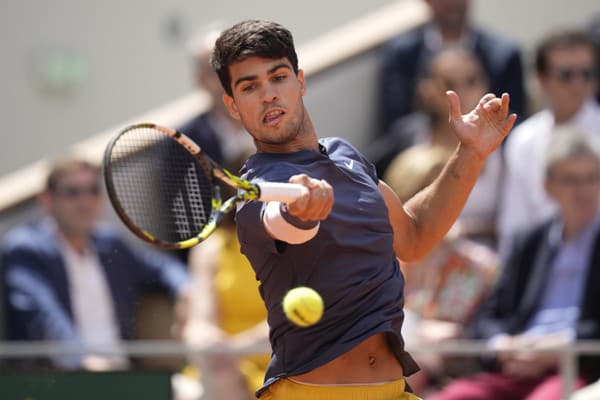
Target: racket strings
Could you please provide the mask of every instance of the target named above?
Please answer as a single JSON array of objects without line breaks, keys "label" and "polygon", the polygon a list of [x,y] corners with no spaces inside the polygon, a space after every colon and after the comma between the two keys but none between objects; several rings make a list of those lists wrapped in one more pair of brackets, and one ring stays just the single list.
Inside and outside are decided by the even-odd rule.
[{"label": "racket strings", "polygon": [[211,173],[202,168],[191,154],[174,140],[160,131],[147,127],[137,127],[124,133],[115,141],[111,154],[111,176],[114,190],[123,211],[135,226],[154,238],[165,242],[176,243],[189,239],[199,233],[210,220],[212,208],[213,186]]}]

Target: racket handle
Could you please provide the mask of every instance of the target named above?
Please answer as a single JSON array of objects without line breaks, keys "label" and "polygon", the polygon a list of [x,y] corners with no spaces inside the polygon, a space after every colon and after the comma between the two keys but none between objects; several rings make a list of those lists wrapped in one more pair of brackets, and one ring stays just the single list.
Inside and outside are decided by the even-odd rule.
[{"label": "racket handle", "polygon": [[304,186],[299,184],[272,182],[262,182],[258,184],[260,191],[259,201],[277,201],[285,203],[289,203],[294,201],[309,190]]}]

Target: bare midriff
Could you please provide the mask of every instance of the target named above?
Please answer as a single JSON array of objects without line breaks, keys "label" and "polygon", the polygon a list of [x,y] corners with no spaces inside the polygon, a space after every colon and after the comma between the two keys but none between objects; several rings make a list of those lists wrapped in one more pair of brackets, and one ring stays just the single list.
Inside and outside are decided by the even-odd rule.
[{"label": "bare midriff", "polygon": [[322,385],[333,384],[366,384],[390,382],[403,378],[403,369],[389,345],[385,334],[381,333],[370,337],[337,358],[315,369],[303,374],[289,377],[299,382]]}]

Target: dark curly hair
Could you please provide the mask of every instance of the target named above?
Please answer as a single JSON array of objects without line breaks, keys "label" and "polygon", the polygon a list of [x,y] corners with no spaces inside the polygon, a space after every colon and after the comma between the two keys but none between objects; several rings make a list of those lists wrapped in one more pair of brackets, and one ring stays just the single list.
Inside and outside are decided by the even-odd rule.
[{"label": "dark curly hair", "polygon": [[593,57],[597,68],[598,66],[598,49],[592,37],[583,31],[577,30],[561,30],[553,33],[546,37],[537,47],[535,54],[535,66],[536,70],[539,75],[545,75],[548,71],[548,54],[552,51],[562,49],[577,47],[588,47]]},{"label": "dark curly hair", "polygon": [[232,97],[231,77],[229,70],[229,66],[234,63],[239,62],[251,57],[257,57],[275,59],[284,57],[289,60],[295,73],[298,73],[298,62],[292,35],[289,30],[276,22],[257,20],[245,20],[224,31],[217,40],[211,58],[211,65],[217,74],[226,93]]}]

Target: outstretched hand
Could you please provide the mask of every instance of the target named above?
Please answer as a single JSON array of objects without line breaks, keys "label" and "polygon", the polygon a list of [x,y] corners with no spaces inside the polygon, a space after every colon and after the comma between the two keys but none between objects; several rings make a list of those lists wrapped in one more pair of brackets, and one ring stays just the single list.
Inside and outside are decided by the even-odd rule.
[{"label": "outstretched hand", "polygon": [[475,108],[467,114],[462,115],[461,110],[460,97],[453,91],[447,91],[447,96],[450,106],[449,120],[460,142],[465,146],[476,152],[481,158],[485,158],[498,147],[512,128],[517,118],[516,114],[508,114],[509,110],[509,96],[506,92],[499,98],[494,95],[489,93],[483,96]]}]

